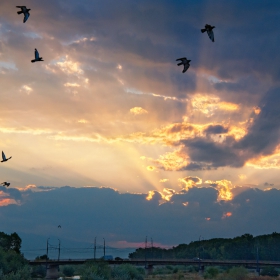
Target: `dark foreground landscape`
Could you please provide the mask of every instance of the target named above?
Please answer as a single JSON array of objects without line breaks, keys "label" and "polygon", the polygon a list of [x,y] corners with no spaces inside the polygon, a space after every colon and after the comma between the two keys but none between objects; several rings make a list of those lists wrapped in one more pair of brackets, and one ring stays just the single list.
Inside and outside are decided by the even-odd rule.
[{"label": "dark foreground landscape", "polygon": [[0,280],[21,279],[58,279],[84,279],[89,280],[108,279],[106,280],[115,279],[125,280],[133,279],[137,280],[152,279],[221,279],[228,280],[263,279],[277,279],[280,272],[280,234],[275,232],[267,235],[255,236],[248,234],[233,238],[218,238],[207,240],[201,240],[179,245],[170,249],[147,246],[144,248],[138,248],[125,259],[115,256],[105,256],[105,258],[92,259],[84,261],[64,260],[50,259],[47,254],[37,256],[35,260],[27,260],[21,252],[21,238],[17,233],[7,234],[1,231],[0,236]]}]

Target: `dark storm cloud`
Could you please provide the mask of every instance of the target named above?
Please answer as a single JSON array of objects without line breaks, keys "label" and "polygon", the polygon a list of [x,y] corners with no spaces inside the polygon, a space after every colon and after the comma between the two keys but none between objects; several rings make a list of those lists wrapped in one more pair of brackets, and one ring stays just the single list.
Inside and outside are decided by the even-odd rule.
[{"label": "dark storm cloud", "polygon": [[205,133],[210,134],[219,134],[226,133],[228,132],[228,128],[223,127],[225,126],[219,125],[211,125],[207,127],[204,131]]},{"label": "dark storm cloud", "polygon": [[[235,236],[247,232],[254,234],[265,233],[280,230],[278,221],[280,217],[279,205],[280,191],[275,189],[264,191],[256,189],[248,189],[230,201],[217,201],[218,191],[213,188],[192,188],[187,191],[172,195],[170,202],[161,203],[161,198],[160,194],[155,194],[152,200],[148,201],[145,194],[120,193],[114,190],[105,188],[77,188],[66,187],[42,192],[31,192],[28,197],[21,206],[10,205],[1,208],[0,220],[4,231],[17,231],[35,234],[42,236],[59,235],[61,239],[92,241],[94,236],[104,236],[108,243],[123,240],[130,242],[143,242],[145,235],[151,235],[159,242],[165,244],[175,244],[192,241],[202,234],[206,238]],[[62,229],[58,232],[57,225],[62,224]]]},{"label": "dark storm cloud", "polygon": [[[237,141],[232,137],[228,135],[224,142],[216,142],[209,138],[205,138],[199,137],[180,141],[180,143],[184,145],[183,151],[186,150],[186,153],[190,156],[191,162],[181,170],[195,170],[209,168],[216,168],[224,166],[241,167],[249,160],[261,156],[265,156],[273,154],[280,140],[280,113],[279,109],[280,99],[280,90],[278,87],[267,92],[262,99],[259,104],[261,111],[256,117],[252,125],[249,127],[248,132],[241,140]],[[211,125],[203,132],[216,134],[224,133],[228,130],[220,125],[213,126]]]}]

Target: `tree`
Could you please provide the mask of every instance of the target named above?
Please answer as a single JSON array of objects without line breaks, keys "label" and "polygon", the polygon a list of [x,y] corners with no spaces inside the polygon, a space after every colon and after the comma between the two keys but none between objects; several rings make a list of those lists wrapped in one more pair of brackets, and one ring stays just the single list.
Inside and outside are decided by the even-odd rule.
[{"label": "tree", "polygon": [[21,243],[22,241],[21,239],[16,232],[15,232],[10,235],[3,233],[5,232],[0,232],[0,247],[2,247],[5,251],[12,250],[19,254],[20,254]]},{"label": "tree", "polygon": [[260,274],[263,276],[268,276],[277,277],[279,274],[275,268],[273,267],[266,267],[264,268],[263,268]]}]

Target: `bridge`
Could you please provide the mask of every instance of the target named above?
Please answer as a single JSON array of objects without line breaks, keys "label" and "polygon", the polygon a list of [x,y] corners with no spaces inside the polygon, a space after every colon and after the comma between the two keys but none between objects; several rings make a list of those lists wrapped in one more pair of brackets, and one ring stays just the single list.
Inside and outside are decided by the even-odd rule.
[{"label": "bridge", "polygon": [[[36,265],[47,265],[45,264],[52,265],[74,265],[83,264],[87,262],[94,262],[98,263],[102,262],[106,262],[110,265],[131,264],[133,265],[144,266],[148,264],[153,266],[158,265],[199,265],[210,266],[208,265],[217,266],[256,266],[257,264],[256,260],[217,260],[207,259],[203,260],[183,259],[133,259],[116,260],[84,259],[62,259],[58,260],[29,260],[29,265],[33,266]],[[280,261],[258,261],[259,266],[273,266],[280,267]]]},{"label": "bridge", "polygon": [[62,259],[58,260],[30,260],[28,264],[32,266],[41,265],[47,265],[47,274],[46,279],[57,279],[58,277],[59,265],[76,265],[83,264],[87,262],[93,262],[97,263],[106,262],[110,265],[130,264],[138,266],[144,266],[150,272],[152,271],[154,266],[161,265],[195,265],[199,266],[199,269],[204,269],[205,266],[236,266],[253,267],[257,269],[258,267],[271,266],[280,267],[280,261],[259,261],[257,265],[257,260],[213,260],[209,259],[204,260],[182,259],[129,259],[119,260],[81,259]]}]

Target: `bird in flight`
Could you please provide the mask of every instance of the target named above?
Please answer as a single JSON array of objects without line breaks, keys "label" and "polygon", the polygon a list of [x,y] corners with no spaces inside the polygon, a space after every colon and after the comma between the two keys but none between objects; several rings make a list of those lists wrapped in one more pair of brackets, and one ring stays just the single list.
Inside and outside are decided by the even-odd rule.
[{"label": "bird in flight", "polygon": [[206,24],[204,29],[201,29],[201,31],[203,34],[206,30],[207,32],[207,33],[211,41],[214,42],[214,34],[213,30],[215,27],[216,26],[212,26],[208,24]]},{"label": "bird in flight", "polygon": [[61,225],[58,225],[58,228],[61,228]]},{"label": "bird in flight", "polygon": [[35,59],[31,60],[32,64],[33,63],[37,61],[45,61],[41,58],[43,57],[39,57],[39,53],[35,47]]},{"label": "bird in flight", "polygon": [[26,6],[16,6],[16,7],[21,9],[22,10],[17,12],[18,14],[22,14],[23,12],[24,16],[23,23],[25,23],[29,17],[30,15],[29,11],[32,9],[27,9]]},{"label": "bird in flight", "polygon": [[4,186],[5,186],[9,187],[10,183],[6,182],[2,182],[4,183],[0,183]]},{"label": "bird in flight", "polygon": [[6,158],[6,157],[3,151],[2,152],[2,161],[0,162],[3,162],[7,161],[13,157]]},{"label": "bird in flight", "polygon": [[185,73],[188,69],[190,67],[190,63],[188,63],[192,60],[189,60],[185,57],[183,58],[176,59],[176,61],[182,61],[176,65],[179,65],[177,66],[184,65],[184,69],[183,69],[182,73]]}]

